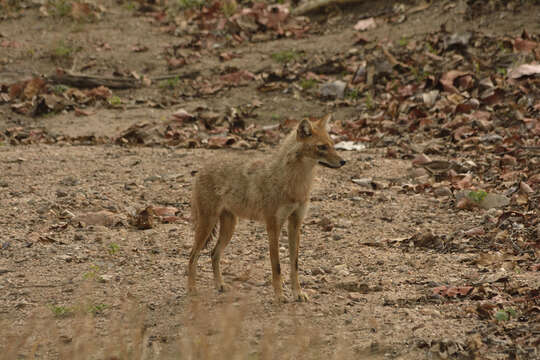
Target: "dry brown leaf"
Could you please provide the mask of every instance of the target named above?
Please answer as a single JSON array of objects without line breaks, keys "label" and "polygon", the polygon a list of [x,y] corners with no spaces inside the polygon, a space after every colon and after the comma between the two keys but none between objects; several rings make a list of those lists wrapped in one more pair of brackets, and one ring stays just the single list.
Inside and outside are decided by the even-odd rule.
[{"label": "dry brown leaf", "polygon": [[372,17],[358,21],[354,26],[354,29],[358,31],[364,31],[375,28],[376,27],[376,23],[374,18]]}]

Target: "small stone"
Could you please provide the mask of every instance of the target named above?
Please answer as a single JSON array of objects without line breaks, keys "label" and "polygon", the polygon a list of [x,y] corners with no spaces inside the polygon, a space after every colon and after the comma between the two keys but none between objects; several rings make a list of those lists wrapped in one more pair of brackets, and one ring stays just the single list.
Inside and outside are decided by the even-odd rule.
[{"label": "small stone", "polygon": [[158,181],[162,179],[162,177],[158,175],[152,175],[154,176],[150,176],[144,179],[144,182],[153,182]]},{"label": "small stone", "polygon": [[359,302],[363,300],[364,299],[360,293],[358,292],[349,292],[348,297],[352,300],[356,302]]},{"label": "small stone", "polygon": [[501,166],[516,166],[517,164],[517,159],[511,155],[505,154],[501,160]]},{"label": "small stone", "polygon": [[411,168],[407,170],[407,173],[408,177],[413,178],[417,178],[423,176],[428,175],[428,173],[426,169],[422,168]]},{"label": "small stone", "polygon": [[98,281],[103,283],[110,282],[114,277],[114,275],[107,274],[103,274],[98,277]]},{"label": "small stone", "polygon": [[70,176],[68,176],[60,181],[59,183],[62,185],[67,186],[75,186],[79,184],[80,183],[79,180],[74,177]]},{"label": "small stone", "polygon": [[324,84],[320,87],[320,95],[323,97],[328,97],[332,98],[343,99],[345,90],[347,84],[341,80],[337,80],[332,82],[328,82]]},{"label": "small stone", "polygon": [[56,191],[56,196],[59,197],[65,197],[69,195],[64,191],[60,190],[59,190]]},{"label": "small stone", "polygon": [[339,270],[337,274],[342,277],[345,277],[350,275],[350,272],[344,269],[340,270]]},{"label": "small stone", "polygon": [[311,270],[311,274],[315,276],[317,275],[321,275],[324,274],[324,270],[320,268],[314,268],[312,269]]},{"label": "small stone", "polygon": [[63,260],[67,262],[71,262],[73,260],[72,256],[68,255],[60,255],[57,257],[61,260]]},{"label": "small stone", "polygon": [[480,201],[479,206],[485,209],[498,208],[506,206],[510,203],[510,199],[507,197],[503,195],[497,194],[493,194],[489,193],[491,194],[487,194],[485,198]]},{"label": "small stone", "polygon": [[503,137],[497,134],[488,134],[480,137],[480,141],[484,143],[497,143],[502,141],[503,139]]},{"label": "small stone", "polygon": [[372,186],[372,178],[361,178],[357,179],[352,179],[351,181],[356,184],[361,185],[359,186],[371,188]]},{"label": "small stone", "polygon": [[74,234],[74,240],[76,241],[80,241],[84,240],[84,236],[81,234]]},{"label": "small stone", "polygon": [[432,90],[432,91],[425,93],[422,94],[422,98],[425,104],[429,107],[433,106],[439,95],[439,91],[437,90]]},{"label": "small stone", "polygon": [[433,192],[436,197],[451,196],[453,195],[451,190],[447,187],[443,186],[442,187],[436,188]]}]

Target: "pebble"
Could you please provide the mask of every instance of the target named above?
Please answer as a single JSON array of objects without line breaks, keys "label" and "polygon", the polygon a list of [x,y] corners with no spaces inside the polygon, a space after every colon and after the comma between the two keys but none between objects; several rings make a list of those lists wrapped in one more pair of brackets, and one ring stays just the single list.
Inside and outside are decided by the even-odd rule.
[{"label": "pebble", "polygon": [[328,97],[342,99],[344,98],[344,94],[345,90],[347,84],[341,80],[337,80],[332,82],[328,82],[324,84],[320,87],[320,95],[324,97]]},{"label": "pebble", "polygon": [[114,277],[114,275],[106,274],[102,274],[104,275],[100,275],[98,279],[99,282],[104,282],[102,283],[110,282]]},{"label": "pebble", "polygon": [[370,178],[361,178],[357,179],[352,179],[351,181],[354,183],[359,185],[363,187],[371,188],[372,186],[372,179]]},{"label": "pebble", "polygon": [[451,190],[447,187],[443,186],[442,187],[436,188],[433,192],[436,197],[451,196],[453,195]]}]

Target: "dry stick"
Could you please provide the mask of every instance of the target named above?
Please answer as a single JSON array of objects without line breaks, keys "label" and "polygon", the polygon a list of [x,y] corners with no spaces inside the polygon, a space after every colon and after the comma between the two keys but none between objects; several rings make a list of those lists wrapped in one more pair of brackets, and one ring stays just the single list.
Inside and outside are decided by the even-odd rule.
[{"label": "dry stick", "polygon": [[[364,2],[367,0],[314,0],[316,1],[311,1],[298,7],[292,11],[292,15],[297,16],[301,16],[311,12],[317,11],[323,8],[330,6],[334,6],[339,4],[343,5],[347,5]],[[431,2],[425,2],[421,3],[417,6],[410,8],[406,13],[408,15],[428,9],[431,5]],[[385,9],[376,14],[366,16],[362,16],[361,18],[370,17],[377,17],[388,14],[394,11],[390,9]]]},{"label": "dry stick", "polygon": [[322,8],[334,5],[341,4],[351,4],[365,2],[365,0],[316,0],[307,3],[298,7],[292,11],[292,15],[296,16],[300,16],[313,11],[319,10]]},{"label": "dry stick", "polygon": [[136,88],[142,86],[138,80],[131,78],[104,77],[85,75],[78,75],[65,72],[51,75],[48,78],[55,83],[65,84],[76,87],[83,88],[90,88],[100,86],[105,86],[114,89],[121,89]]},{"label": "dry stick", "polygon": [[381,45],[380,46],[380,47],[382,51],[388,59],[393,65],[398,65],[404,68],[410,68],[410,66],[397,60],[388,50],[385,46]]},{"label": "dry stick", "polygon": [[[48,76],[48,79],[55,83],[64,84],[80,88],[91,88],[99,86],[105,86],[112,89],[123,89],[138,88],[142,86],[140,81],[136,79],[128,77],[103,77],[97,76],[76,74],[66,72],[62,73],[58,73]],[[191,79],[196,77],[200,74],[199,70],[187,73],[179,74],[172,74],[162,75],[151,78],[152,81],[158,81],[176,78],[189,78]]]}]

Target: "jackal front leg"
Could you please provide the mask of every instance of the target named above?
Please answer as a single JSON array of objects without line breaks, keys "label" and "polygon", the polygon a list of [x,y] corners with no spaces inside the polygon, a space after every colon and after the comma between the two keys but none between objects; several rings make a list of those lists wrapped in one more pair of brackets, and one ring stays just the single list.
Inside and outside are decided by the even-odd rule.
[{"label": "jackal front leg", "polygon": [[292,288],[293,296],[296,301],[303,302],[308,301],[308,297],[301,289],[298,277],[298,257],[301,225],[304,211],[295,211],[289,216],[288,223],[289,254],[290,260],[290,280]]},{"label": "jackal front leg", "polygon": [[281,270],[279,258],[279,240],[280,232],[282,225],[275,217],[273,217],[266,220],[267,231],[269,239],[269,245],[270,257],[272,269],[272,284],[274,289],[276,300],[278,303],[286,301],[283,295],[282,285]]}]

